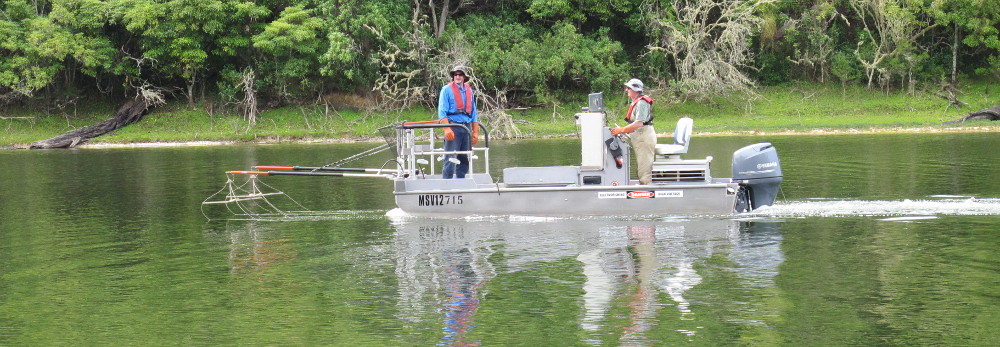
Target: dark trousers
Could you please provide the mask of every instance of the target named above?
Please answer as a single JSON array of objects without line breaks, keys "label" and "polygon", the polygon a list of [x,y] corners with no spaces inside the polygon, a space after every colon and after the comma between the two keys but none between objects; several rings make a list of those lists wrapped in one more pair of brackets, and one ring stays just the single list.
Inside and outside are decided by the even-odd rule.
[{"label": "dark trousers", "polygon": [[[460,154],[458,155],[446,155],[442,175],[444,179],[457,178],[464,178],[469,170],[469,159],[467,154]],[[471,150],[471,144],[469,134],[465,128],[459,127],[451,127],[455,136],[454,140],[445,140],[443,149],[446,151],[466,151]],[[456,157],[460,163],[456,164],[449,161],[448,158]]]}]

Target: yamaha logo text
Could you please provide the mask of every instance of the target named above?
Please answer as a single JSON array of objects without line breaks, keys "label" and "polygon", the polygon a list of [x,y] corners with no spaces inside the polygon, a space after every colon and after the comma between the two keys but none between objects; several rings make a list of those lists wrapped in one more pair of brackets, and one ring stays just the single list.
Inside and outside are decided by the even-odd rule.
[{"label": "yamaha logo text", "polygon": [[757,168],[758,170],[768,168],[778,167],[778,163],[776,162],[769,162],[767,163],[763,163],[757,164]]}]

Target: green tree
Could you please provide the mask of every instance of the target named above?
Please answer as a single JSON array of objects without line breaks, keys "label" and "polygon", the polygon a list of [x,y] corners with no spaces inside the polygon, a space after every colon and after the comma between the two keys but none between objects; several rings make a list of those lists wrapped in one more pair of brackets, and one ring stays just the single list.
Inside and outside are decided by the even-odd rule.
[{"label": "green tree", "polygon": [[836,38],[831,35],[831,30],[835,25],[837,20],[842,17],[832,1],[823,0],[815,2],[812,7],[804,10],[799,18],[790,20],[786,25],[788,26],[786,39],[792,47],[792,55],[789,60],[821,83],[825,81],[829,73],[831,56],[837,45]]},{"label": "green tree", "polygon": [[559,22],[550,28],[528,26],[510,19],[504,19],[494,16],[476,15],[463,18],[461,29],[471,49],[471,64],[476,68],[477,76],[495,89],[520,95],[532,95],[530,100],[517,100],[524,102],[543,102],[552,101],[556,91],[564,90],[603,91],[617,90],[616,82],[628,76],[628,69],[619,61],[623,48],[620,43],[609,38],[608,29],[603,29],[592,35],[584,35],[578,28],[568,21]]},{"label": "green tree", "polygon": [[[381,54],[398,46],[408,51],[411,45],[419,44],[412,39],[420,36],[428,29],[415,26],[412,22],[412,16],[422,16],[419,11],[420,7],[412,7],[409,0],[386,0],[376,1],[354,0],[327,0],[318,2],[317,15],[324,20],[323,34],[325,38],[324,46],[318,57],[320,72],[332,86],[340,90],[357,91],[372,91],[374,82],[386,72],[379,60],[384,58]],[[423,62],[419,57],[414,57],[414,62]],[[420,5],[414,1],[413,6]]]},{"label": "green tree", "polygon": [[[112,88],[125,88],[128,94],[153,85],[182,92],[190,105],[210,91],[248,111],[259,97],[264,105],[305,100],[334,91],[378,94],[391,108],[433,104],[447,70],[455,64],[470,64],[482,94],[502,110],[505,105],[556,101],[562,94],[617,89],[618,81],[631,75],[643,77],[651,86],[668,86],[682,97],[701,98],[733,92],[752,92],[758,82],[773,83],[797,79],[827,80],[833,74],[842,84],[857,80],[856,72],[864,70],[868,84],[908,83],[912,89],[917,80],[935,78],[949,68],[953,82],[964,73],[1000,75],[1000,0],[606,0],[516,0],[512,1],[458,0],[6,0],[0,6],[0,102],[71,99],[90,89],[120,97]],[[854,53],[854,63],[843,61],[845,49]]]},{"label": "green tree", "polygon": [[1000,1],[994,0],[934,0],[930,8],[936,22],[941,25],[951,29],[949,42],[951,47],[951,77],[952,83],[957,82],[960,51],[961,46],[967,47],[972,51],[983,50],[983,60],[987,64],[969,64],[975,67],[974,72],[983,75],[989,74],[1000,75]]},{"label": "green tree", "polygon": [[841,80],[842,92],[846,92],[846,86],[848,82],[855,80],[862,76],[862,73],[858,64],[858,62],[852,53],[842,50],[838,50],[833,53],[830,63],[831,74]]},{"label": "green tree", "polygon": [[[72,85],[74,76],[78,73],[93,76],[108,66],[114,51],[110,42],[99,34],[103,23],[100,19],[104,8],[103,3],[95,0],[37,2],[31,4],[23,0],[9,0],[0,5],[0,36],[6,38],[0,42],[0,101],[32,97],[36,91],[62,81],[66,87]],[[61,75],[66,78],[57,79]]]},{"label": "green tree", "polygon": [[285,98],[295,95],[289,88],[293,87],[300,92],[309,91],[312,82],[317,82],[318,61],[317,57],[323,46],[320,34],[323,26],[322,20],[314,16],[310,11],[298,6],[286,7],[277,18],[265,26],[262,32],[253,37],[253,47],[259,50],[262,54],[262,59],[257,63],[265,74],[264,79],[278,97]]},{"label": "green tree", "polygon": [[255,22],[271,13],[267,8],[253,3],[235,0],[170,0],[166,1],[140,0],[110,0],[113,22],[119,23],[132,35],[137,36],[137,45],[124,53],[135,59],[151,59],[157,80],[170,84],[171,80],[179,78],[183,81],[188,102],[194,105],[195,87],[199,85],[203,88],[209,73],[221,66],[212,66],[213,58],[231,57],[244,50],[250,43],[248,39],[255,31]]},{"label": "green tree", "polygon": [[625,0],[612,0],[608,1],[590,0],[571,1],[567,0],[531,0],[525,11],[536,19],[554,22],[567,21],[579,25],[590,20],[596,20],[602,22],[622,20],[621,14],[627,14],[636,8],[637,2]]}]

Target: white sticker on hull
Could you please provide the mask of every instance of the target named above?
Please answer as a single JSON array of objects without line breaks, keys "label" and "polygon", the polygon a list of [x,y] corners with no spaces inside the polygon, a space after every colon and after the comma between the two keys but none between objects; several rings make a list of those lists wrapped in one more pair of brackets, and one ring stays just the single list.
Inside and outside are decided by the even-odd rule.
[{"label": "white sticker on hull", "polygon": [[627,192],[598,192],[598,198],[601,199],[612,199],[627,198],[626,193]]},{"label": "white sticker on hull", "polygon": [[656,198],[679,198],[683,197],[683,191],[677,190],[675,191],[656,191]]},{"label": "white sticker on hull", "polygon": [[679,190],[673,190],[669,191],[626,191],[604,192],[598,192],[598,199],[637,199],[660,198],[679,198],[683,197],[683,191]]}]

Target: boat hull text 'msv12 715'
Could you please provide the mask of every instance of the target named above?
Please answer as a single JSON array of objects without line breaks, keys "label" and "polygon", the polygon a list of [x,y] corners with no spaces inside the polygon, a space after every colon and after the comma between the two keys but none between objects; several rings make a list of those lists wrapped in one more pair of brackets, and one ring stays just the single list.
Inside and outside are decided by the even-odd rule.
[{"label": "boat hull text 'msv12 715'", "polygon": [[[692,120],[685,117],[679,121],[674,135],[675,143],[657,145],[651,184],[642,184],[630,178],[629,143],[620,136],[612,136],[604,113],[595,109],[592,102],[591,108],[575,115],[580,131],[581,165],[569,166],[503,167],[501,179],[493,179],[489,164],[489,130],[479,125],[486,139],[469,151],[444,151],[439,140],[441,130],[446,127],[466,127],[466,124],[440,124],[436,122],[404,122],[383,127],[380,131],[387,143],[379,148],[391,152],[394,157],[392,168],[366,169],[341,167],[339,163],[318,167],[287,167],[259,166],[253,171],[229,171],[231,175],[269,176],[278,175],[358,177],[377,177],[391,179],[397,207],[411,216],[519,215],[544,216],[733,214],[748,211],[774,203],[782,178],[781,166],[776,150],[770,143],[757,143],[738,149],[733,156],[733,178],[713,178],[710,169],[711,157],[700,159],[681,159],[690,142]],[[463,178],[444,179],[440,173],[440,163],[460,154],[468,155],[470,163],[469,173]],[[224,198],[204,203],[230,203],[236,200],[248,201],[259,195],[274,194],[261,191],[256,181],[248,188],[222,190],[232,192]],[[378,151],[374,150],[360,155],[369,155]]]}]

